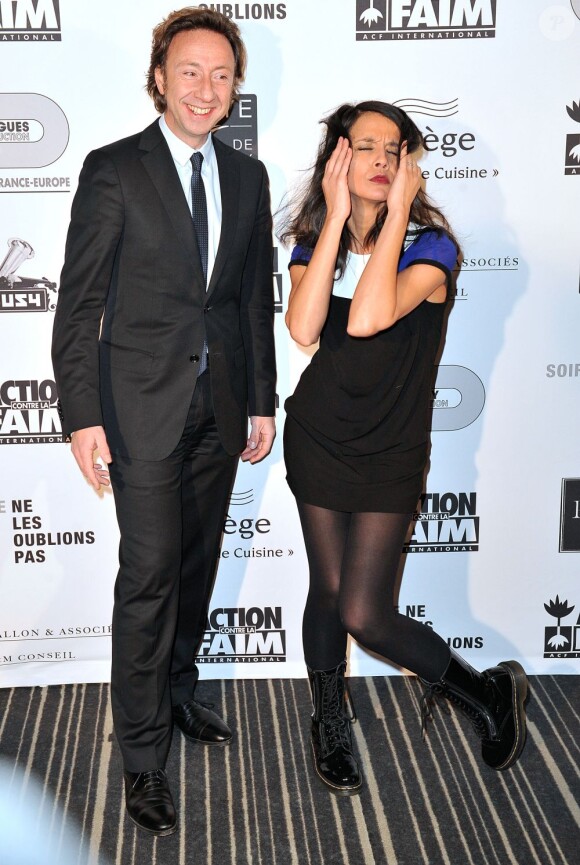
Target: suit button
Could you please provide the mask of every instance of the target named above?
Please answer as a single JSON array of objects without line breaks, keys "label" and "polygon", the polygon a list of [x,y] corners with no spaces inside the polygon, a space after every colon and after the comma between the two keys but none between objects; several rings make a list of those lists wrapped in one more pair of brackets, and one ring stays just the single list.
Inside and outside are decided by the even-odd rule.
[{"label": "suit button", "polygon": [[206,306],[204,309],[204,313],[208,313],[212,308],[212,306]]},{"label": "suit button", "polygon": [[189,357],[190,362],[195,363],[199,362],[200,358],[199,359],[199,355],[195,354]]}]

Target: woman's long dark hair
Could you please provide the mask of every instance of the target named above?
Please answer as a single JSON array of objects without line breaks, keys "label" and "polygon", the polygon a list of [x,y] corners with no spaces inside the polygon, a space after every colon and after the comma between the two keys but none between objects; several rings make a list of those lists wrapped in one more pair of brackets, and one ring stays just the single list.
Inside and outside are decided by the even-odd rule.
[{"label": "woman's long dark hair", "polygon": [[[423,145],[422,133],[406,113],[394,105],[378,101],[366,101],[355,104],[344,104],[321,121],[326,127],[326,132],[322,139],[311,176],[285,211],[279,234],[280,240],[285,243],[293,242],[312,249],[316,245],[326,217],[326,204],[322,188],[322,182],[326,165],[337,144],[339,137],[350,138],[350,131],[358,118],[364,113],[373,112],[381,115],[395,123],[401,134],[401,141],[407,141],[407,153],[413,153]],[[447,233],[459,249],[458,244],[444,215],[430,200],[421,187],[414,200],[410,212],[410,221],[421,226],[428,226]],[[347,254],[352,245],[353,237],[345,222],[342,232],[337,259],[337,268],[341,274],[344,270]],[[386,203],[378,212],[376,220],[364,241],[365,248],[375,244],[385,220],[388,210]]]}]

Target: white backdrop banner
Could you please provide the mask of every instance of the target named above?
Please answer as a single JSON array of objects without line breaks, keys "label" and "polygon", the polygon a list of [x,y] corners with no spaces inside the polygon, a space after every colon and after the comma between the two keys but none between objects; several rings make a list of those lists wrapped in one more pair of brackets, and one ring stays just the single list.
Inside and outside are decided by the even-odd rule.
[{"label": "white backdrop banner", "polygon": [[[266,162],[275,209],[312,163],[320,135],[319,119],[343,102],[377,99],[396,103],[409,113],[426,134],[422,166],[427,189],[451,221],[464,249],[435,388],[431,464],[426,490],[405,553],[399,609],[437,631],[478,668],[514,656],[533,674],[580,673],[580,465],[578,452],[580,357],[578,336],[580,159],[580,3],[491,0],[290,0],[208,4],[239,23],[251,58],[243,99],[221,135],[234,147]],[[116,572],[118,535],[111,492],[94,493],[81,476],[61,435],[50,355],[50,339],[71,202],[87,151],[140,130],[156,116],[144,89],[152,29],[172,8],[160,0],[120,3],[116,0],[0,0],[0,686],[107,681],[109,677],[112,593]],[[302,676],[301,617],[307,589],[307,564],[294,502],[286,486],[280,434],[269,460],[257,466],[240,466],[226,522],[220,565],[200,657],[202,678]],[[277,243],[274,270],[281,431],[284,404],[310,356],[290,342],[283,319],[289,288],[288,251]],[[351,673],[383,675],[399,671],[351,645]]]}]

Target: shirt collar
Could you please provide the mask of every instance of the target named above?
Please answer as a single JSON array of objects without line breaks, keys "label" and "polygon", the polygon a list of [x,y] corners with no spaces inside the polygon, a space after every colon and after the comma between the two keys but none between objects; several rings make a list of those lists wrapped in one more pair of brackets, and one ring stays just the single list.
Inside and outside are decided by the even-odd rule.
[{"label": "shirt collar", "polygon": [[[192,155],[196,150],[176,136],[169,127],[163,114],[159,121],[160,128],[166,140],[173,158],[179,165],[186,165],[190,160]],[[197,151],[202,153],[205,164],[211,159],[214,152],[213,143],[211,134],[209,134],[205,142]]]}]

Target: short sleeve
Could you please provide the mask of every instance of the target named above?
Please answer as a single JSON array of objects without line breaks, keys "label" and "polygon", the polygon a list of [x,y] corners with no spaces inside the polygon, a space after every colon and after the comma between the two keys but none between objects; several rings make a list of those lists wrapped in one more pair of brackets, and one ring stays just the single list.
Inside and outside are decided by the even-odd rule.
[{"label": "short sleeve", "polygon": [[292,249],[291,258],[288,266],[297,265],[307,266],[312,256],[313,250],[307,247],[297,245]]},{"label": "short sleeve", "polygon": [[425,263],[440,267],[449,278],[457,262],[458,250],[452,239],[443,231],[432,230],[428,229],[422,232],[413,243],[411,243],[403,253],[399,262],[398,270],[401,271],[414,263]]}]

